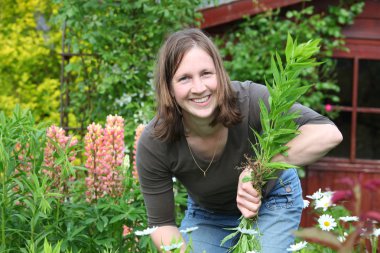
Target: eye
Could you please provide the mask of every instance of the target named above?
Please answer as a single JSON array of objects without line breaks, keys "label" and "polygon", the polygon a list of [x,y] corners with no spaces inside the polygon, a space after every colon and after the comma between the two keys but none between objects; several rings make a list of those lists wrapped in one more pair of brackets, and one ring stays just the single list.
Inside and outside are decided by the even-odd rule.
[{"label": "eye", "polygon": [[204,71],[202,74],[202,76],[207,77],[211,76],[213,73],[214,72],[208,71]]},{"label": "eye", "polygon": [[179,82],[187,82],[185,81],[189,80],[189,76],[183,76],[179,78],[178,81]]}]

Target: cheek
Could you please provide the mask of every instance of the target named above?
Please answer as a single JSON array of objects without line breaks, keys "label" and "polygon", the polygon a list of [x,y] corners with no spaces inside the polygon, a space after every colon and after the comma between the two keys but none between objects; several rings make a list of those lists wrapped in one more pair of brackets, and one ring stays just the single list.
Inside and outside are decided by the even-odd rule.
[{"label": "cheek", "polygon": [[216,78],[212,78],[209,83],[209,88],[213,90],[216,90],[218,88],[219,84],[217,78],[215,77]]},{"label": "cheek", "polygon": [[184,98],[187,94],[188,92],[185,86],[173,86],[171,90],[171,93],[173,97],[177,100]]}]

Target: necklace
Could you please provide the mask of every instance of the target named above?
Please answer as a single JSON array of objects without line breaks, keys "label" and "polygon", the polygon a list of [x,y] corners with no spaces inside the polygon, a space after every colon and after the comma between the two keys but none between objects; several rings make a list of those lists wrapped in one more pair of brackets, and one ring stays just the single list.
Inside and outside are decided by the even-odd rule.
[{"label": "necklace", "polygon": [[[213,163],[215,157],[217,146],[218,145],[216,145],[212,158],[210,162],[205,170],[202,169],[196,160],[188,142],[187,143],[187,139],[186,141],[187,145],[193,160],[197,167],[203,172],[204,176],[205,177],[206,177],[206,173],[209,169],[210,168],[212,163]],[[184,127],[184,125],[183,120],[182,118],[182,123]]]},{"label": "necklace", "polygon": [[193,160],[198,168],[203,172],[204,176],[205,177],[206,177],[206,173],[209,169],[214,160],[216,152],[216,149],[218,148],[215,148],[213,156],[210,162],[205,170],[202,169],[199,165],[194,156],[189,144],[188,145],[188,141],[187,143],[188,147]]}]

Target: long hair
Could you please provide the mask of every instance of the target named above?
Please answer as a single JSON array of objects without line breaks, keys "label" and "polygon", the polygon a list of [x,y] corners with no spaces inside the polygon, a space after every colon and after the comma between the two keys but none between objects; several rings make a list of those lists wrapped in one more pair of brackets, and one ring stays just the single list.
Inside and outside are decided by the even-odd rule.
[{"label": "long hair", "polygon": [[182,126],[181,128],[182,121],[181,120],[182,114],[179,107],[176,103],[175,98],[171,96],[170,92],[172,79],[178,68],[184,56],[189,50],[195,46],[200,48],[206,52],[213,60],[216,70],[217,80],[218,84],[216,93],[217,99],[217,105],[214,118],[210,124],[212,126],[221,123],[227,127],[233,126],[241,121],[241,114],[236,101],[236,96],[231,87],[229,76],[224,69],[222,60],[217,49],[211,40],[199,29],[192,28],[176,32],[169,36],[162,46],[159,53],[154,78],[157,106],[157,113],[153,133],[155,137],[163,141],[172,141],[176,140],[180,137]]}]

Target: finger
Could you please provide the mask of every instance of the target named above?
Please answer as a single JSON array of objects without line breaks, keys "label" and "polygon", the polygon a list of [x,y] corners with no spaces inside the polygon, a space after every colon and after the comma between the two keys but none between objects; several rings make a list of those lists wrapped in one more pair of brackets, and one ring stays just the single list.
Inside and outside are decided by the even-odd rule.
[{"label": "finger", "polygon": [[257,204],[260,202],[261,198],[259,196],[255,196],[250,194],[247,192],[243,190],[239,190],[237,194],[237,198],[239,198],[243,200]]},{"label": "finger", "polygon": [[257,214],[258,216],[258,211],[252,211],[248,209],[244,208],[241,208],[240,210],[243,216],[243,217],[248,218],[252,218],[256,216]]},{"label": "finger", "polygon": [[261,204],[261,200],[257,203],[255,203],[248,201],[244,199],[239,198],[238,200],[237,198],[237,205],[240,211],[241,210],[245,210],[249,212],[256,213],[259,211]]},{"label": "finger", "polygon": [[239,188],[240,189],[252,196],[255,197],[260,197],[260,195],[258,191],[254,188],[250,182],[246,182],[248,183],[242,183]]}]

